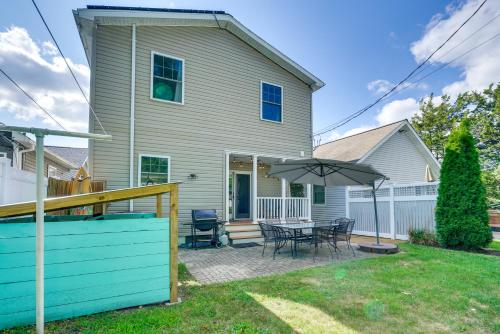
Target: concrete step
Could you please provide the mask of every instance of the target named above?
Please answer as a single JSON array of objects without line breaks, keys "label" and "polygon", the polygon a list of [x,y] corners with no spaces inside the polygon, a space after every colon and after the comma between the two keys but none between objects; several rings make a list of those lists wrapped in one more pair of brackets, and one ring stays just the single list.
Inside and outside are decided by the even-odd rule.
[{"label": "concrete step", "polygon": [[261,237],[255,237],[251,238],[247,238],[235,239],[230,239],[230,243],[231,245],[235,244],[250,243],[250,242],[263,243],[263,238]]},{"label": "concrete step", "polygon": [[260,228],[258,224],[250,224],[238,225],[228,224],[230,225],[225,225],[225,231],[228,232],[234,232],[253,231],[260,231]]},{"label": "concrete step", "polygon": [[254,236],[259,235],[257,236],[262,236],[260,230],[245,230],[241,231],[232,231],[228,232],[228,237],[231,239],[242,237],[250,236]]}]

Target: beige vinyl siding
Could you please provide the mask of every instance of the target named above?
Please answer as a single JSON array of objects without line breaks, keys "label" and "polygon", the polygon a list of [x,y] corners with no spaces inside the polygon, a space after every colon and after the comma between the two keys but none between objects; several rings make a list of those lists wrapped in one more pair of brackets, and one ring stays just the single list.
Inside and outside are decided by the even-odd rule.
[{"label": "beige vinyl siding", "polygon": [[[254,153],[270,156],[299,158],[302,150],[307,158],[312,156],[311,127],[311,89],[304,83],[228,32],[214,28],[136,26],[136,114],[134,184],[137,185],[138,154],[162,155],[171,157],[171,182],[181,182],[180,193],[179,217],[181,224],[190,221],[190,210],[198,208],[215,208],[222,216],[224,205],[224,151],[236,151]],[[128,155],[129,139],[128,135],[130,104],[130,27],[98,26],[96,57],[95,101],[97,112],[108,132],[114,136],[111,143],[95,142],[92,151],[94,177],[108,180],[108,188],[128,187]],[[185,60],[185,84],[184,106],[150,99],[151,50]],[[283,86],[283,124],[260,121],[260,80]],[[279,181],[274,182],[266,179],[259,172],[260,194],[271,194],[280,189]],[[153,200],[134,200],[135,211],[150,211],[154,209]],[[111,205],[111,210],[125,210],[124,206]],[[199,177],[195,180],[189,180],[188,176],[193,173]],[[187,233],[187,227],[180,226],[181,235]],[[262,182],[271,182],[271,187],[263,186]]]},{"label": "beige vinyl siding", "polygon": [[[433,165],[427,161],[424,154],[418,148],[418,144],[408,137],[413,135],[406,133],[396,132],[385,142],[362,162],[373,165],[380,172],[390,177],[390,182],[397,183],[425,182],[425,172],[427,164]],[[439,175],[434,170],[434,175]]]},{"label": "beige vinyl siding", "polygon": [[[30,151],[32,152],[27,152],[23,154],[22,169],[28,171],[35,173],[36,171],[36,155],[35,151]],[[49,160],[45,155],[44,160],[44,175],[47,176],[48,174],[48,167],[49,165],[53,166],[57,168],[57,176],[61,178],[70,170],[66,167],[50,159]]]},{"label": "beige vinyl siding", "polygon": [[325,188],[325,205],[312,205],[312,217],[313,221],[329,221],[346,216],[346,210],[345,199],[346,187],[340,186],[335,187],[329,187]]},{"label": "beige vinyl siding", "polygon": [[[112,141],[93,141],[89,147],[89,160],[92,164],[91,168],[94,180],[105,180],[109,190],[129,187],[129,151],[130,101],[131,63],[131,27],[116,27],[110,26],[104,27],[98,26],[96,32],[94,61],[92,65],[94,67],[93,98],[94,109],[107,132],[112,135]],[[111,211],[121,211],[128,210],[128,202],[117,202],[110,206]],[[98,133],[102,132],[99,125],[90,112],[90,128]]]}]

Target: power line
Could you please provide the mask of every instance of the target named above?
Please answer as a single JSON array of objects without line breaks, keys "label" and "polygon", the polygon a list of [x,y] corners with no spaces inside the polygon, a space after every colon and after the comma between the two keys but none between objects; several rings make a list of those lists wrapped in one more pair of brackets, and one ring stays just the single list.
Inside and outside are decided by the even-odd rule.
[{"label": "power line", "polygon": [[436,49],[421,63],[414,69],[404,78],[394,86],[388,91],[376,100],[370,104],[350,115],[346,118],[339,122],[333,124],[314,134],[316,136],[332,131],[337,128],[348,123],[349,122],[358,117],[371,108],[380,102],[389,95],[397,89],[411,77],[421,68],[461,30],[477,13],[484,5],[488,0],[484,0],[474,12]]},{"label": "power line", "polygon": [[39,108],[43,111],[57,124],[64,130],[67,131],[67,129],[49,112],[45,109],[28,93],[13,79],[1,68],[0,67],[0,72],[13,84],[22,92]]},{"label": "power line", "polygon": [[410,85],[400,90],[401,91],[410,87],[416,84],[430,76],[450,65],[455,62],[455,61],[472,52],[477,50],[479,48],[490,42],[496,38],[500,36],[500,33],[495,34],[495,35],[479,44],[469,49],[465,52],[454,58],[450,61],[443,64],[439,67],[421,77],[416,80]]},{"label": "power line", "polygon": [[55,44],[65,63],[75,82],[82,94],[89,107],[104,133],[104,134],[108,134],[107,133],[102,124],[100,120],[96,114],[93,108],[84,92],[73,71],[69,65],[61,49],[44,18],[35,1],[36,0],[32,0],[32,2],[34,6],[45,26],[52,39]]}]

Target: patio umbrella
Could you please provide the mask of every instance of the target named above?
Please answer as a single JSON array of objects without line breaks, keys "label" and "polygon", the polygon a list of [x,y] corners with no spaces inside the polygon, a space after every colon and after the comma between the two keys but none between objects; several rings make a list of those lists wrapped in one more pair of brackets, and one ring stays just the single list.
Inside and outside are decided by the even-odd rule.
[{"label": "patio umbrella", "polygon": [[[297,183],[321,185],[326,187],[334,186],[368,185],[372,186],[372,192],[374,207],[377,246],[385,246],[379,242],[379,226],[376,199],[376,191],[384,181],[390,179],[369,165],[326,159],[303,159],[301,160],[291,160],[279,163],[272,164],[270,173],[267,176],[275,176],[283,178],[292,183]],[[379,180],[383,181],[376,188],[375,182]]]},{"label": "patio umbrella", "polygon": [[371,185],[377,180],[387,180],[388,178],[369,165],[363,164],[359,164],[334,160],[320,159],[304,159],[302,160],[291,160],[280,163],[272,164],[271,170],[268,176],[277,176],[283,178],[292,183],[315,184],[315,185],[332,186]]}]

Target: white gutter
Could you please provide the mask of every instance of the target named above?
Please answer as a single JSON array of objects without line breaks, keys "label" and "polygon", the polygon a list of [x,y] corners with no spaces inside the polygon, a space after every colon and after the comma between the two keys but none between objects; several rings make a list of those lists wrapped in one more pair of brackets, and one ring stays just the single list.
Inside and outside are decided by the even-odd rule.
[{"label": "white gutter", "polygon": [[[134,156],[135,134],[135,83],[136,61],[136,25],[133,23],[132,28],[131,67],[131,87],[130,110],[130,149],[129,156],[130,160],[129,167],[130,165],[129,174],[129,187],[132,188],[134,184],[133,182],[134,172]],[[134,211],[133,200],[129,200],[129,211]]]},{"label": "white gutter", "polygon": [[21,170],[23,167],[23,157],[25,153],[27,153],[35,151],[35,145],[32,145],[32,147],[28,149],[20,150],[17,151],[16,156],[16,160],[17,168]]}]

